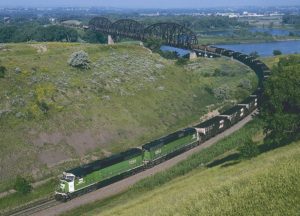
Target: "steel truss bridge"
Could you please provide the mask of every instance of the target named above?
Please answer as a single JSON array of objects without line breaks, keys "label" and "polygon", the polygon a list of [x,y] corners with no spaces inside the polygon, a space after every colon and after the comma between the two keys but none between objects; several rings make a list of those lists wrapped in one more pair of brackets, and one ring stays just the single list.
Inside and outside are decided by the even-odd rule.
[{"label": "steel truss bridge", "polygon": [[130,38],[138,40],[145,41],[149,39],[161,40],[164,44],[177,47],[186,48],[190,48],[193,46],[198,44],[197,36],[193,31],[183,26],[176,23],[167,22],[161,23],[157,23],[152,25],[146,26],[134,20],[130,19],[123,19],[112,22],[108,19],[104,17],[96,17],[91,19],[89,23],[89,29],[105,34],[110,35],[115,38],[118,37],[123,37]]}]

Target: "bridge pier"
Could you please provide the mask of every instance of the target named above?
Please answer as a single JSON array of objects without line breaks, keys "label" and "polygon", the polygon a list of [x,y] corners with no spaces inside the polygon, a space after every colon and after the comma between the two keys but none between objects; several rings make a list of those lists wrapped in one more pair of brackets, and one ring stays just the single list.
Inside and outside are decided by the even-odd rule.
[{"label": "bridge pier", "polygon": [[190,52],[189,57],[190,60],[197,59],[197,53],[195,52]]},{"label": "bridge pier", "polygon": [[108,45],[113,45],[114,43],[114,41],[111,35],[108,35]]}]

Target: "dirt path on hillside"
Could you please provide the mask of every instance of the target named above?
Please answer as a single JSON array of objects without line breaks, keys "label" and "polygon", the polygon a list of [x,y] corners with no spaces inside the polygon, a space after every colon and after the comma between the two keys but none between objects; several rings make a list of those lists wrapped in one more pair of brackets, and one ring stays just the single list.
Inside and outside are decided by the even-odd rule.
[{"label": "dirt path on hillside", "polygon": [[45,215],[50,216],[59,215],[65,212],[86,204],[91,203],[95,201],[101,200],[117,194],[127,190],[131,186],[142,179],[153,175],[157,173],[165,170],[188,158],[191,155],[202,150],[203,149],[208,147],[214,144],[225,137],[240,129],[247,123],[252,120],[252,116],[250,115],[229,129],[222,133],[212,138],[201,145],[195,148],[181,154],[165,162],[145,171],[132,176],[115,183],[103,188],[80,197],[74,199],[66,203],[62,203],[56,206],[40,212],[33,215],[38,216],[43,216]]}]

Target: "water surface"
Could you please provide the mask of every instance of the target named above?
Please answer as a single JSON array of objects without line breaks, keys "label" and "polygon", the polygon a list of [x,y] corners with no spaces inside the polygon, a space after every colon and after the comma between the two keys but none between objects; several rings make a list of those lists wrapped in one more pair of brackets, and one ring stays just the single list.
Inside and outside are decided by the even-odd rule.
[{"label": "water surface", "polygon": [[300,40],[292,40],[290,41],[269,42],[265,43],[257,43],[237,44],[227,44],[215,45],[218,47],[229,49],[247,54],[249,54],[252,52],[256,51],[261,56],[272,56],[274,50],[279,50],[284,54],[289,54],[300,53]]}]

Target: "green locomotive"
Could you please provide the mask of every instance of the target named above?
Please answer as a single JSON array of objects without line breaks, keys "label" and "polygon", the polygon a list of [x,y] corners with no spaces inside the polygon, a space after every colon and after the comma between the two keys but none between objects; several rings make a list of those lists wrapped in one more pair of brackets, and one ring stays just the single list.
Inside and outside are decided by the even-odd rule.
[{"label": "green locomotive", "polygon": [[136,148],[114,155],[110,157],[87,164],[64,172],[59,185],[56,190],[55,194],[56,200],[67,200],[86,192],[97,188],[102,182],[127,173],[131,173],[140,169],[141,168],[145,168],[152,165],[170,155],[170,154],[198,144],[199,138],[196,129],[192,128],[188,128],[183,130],[182,130],[144,145],[142,148]]},{"label": "green locomotive", "polygon": [[141,149],[135,148],[112,156],[107,158],[90,163],[67,171],[63,173],[63,177],[61,178],[60,183],[56,191],[56,198],[65,200],[71,198],[75,195],[79,194],[84,191],[96,185],[95,184],[118,175],[125,172],[136,169],[143,166],[143,154]]}]

